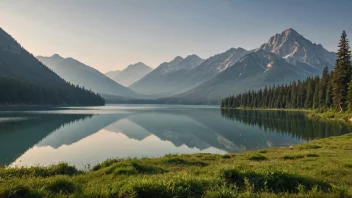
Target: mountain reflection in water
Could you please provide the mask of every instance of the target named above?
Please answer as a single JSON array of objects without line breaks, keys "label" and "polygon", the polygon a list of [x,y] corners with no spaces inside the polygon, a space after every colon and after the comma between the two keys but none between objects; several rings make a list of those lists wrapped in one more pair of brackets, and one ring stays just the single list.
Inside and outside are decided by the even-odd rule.
[{"label": "mountain reflection in water", "polygon": [[270,111],[222,110],[214,108],[169,108],[158,108],[136,109],[132,108],[126,109],[122,112],[112,110],[108,111],[96,109],[85,110],[83,115],[80,110],[70,109],[68,114],[65,110],[44,112],[9,112],[0,114],[0,118],[7,118],[0,122],[0,151],[0,164],[25,165],[41,164],[45,165],[65,161],[78,166],[93,165],[108,158],[143,157],[154,157],[172,153],[196,153],[200,152],[217,153],[238,152],[269,147],[278,147],[294,145],[314,139],[343,134],[352,131],[352,126],[339,122],[308,119],[303,112]]}]

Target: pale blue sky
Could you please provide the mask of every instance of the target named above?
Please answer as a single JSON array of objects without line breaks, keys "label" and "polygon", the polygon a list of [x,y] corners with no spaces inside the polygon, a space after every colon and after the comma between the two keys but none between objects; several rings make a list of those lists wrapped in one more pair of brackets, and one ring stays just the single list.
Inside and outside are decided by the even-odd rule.
[{"label": "pale blue sky", "polygon": [[335,50],[342,30],[346,30],[348,35],[352,35],[352,0],[216,0],[105,0],[22,0],[0,0],[0,26],[15,38],[28,50],[35,55],[50,56],[56,52],[65,57],[73,57],[104,72],[124,68],[129,64],[141,61],[152,67],[156,67],[162,62],[169,61],[179,55],[184,57],[190,54],[196,54],[204,58],[223,52],[232,47],[242,47],[250,50],[258,47],[273,35],[291,27],[313,42],[320,43],[329,50]]}]

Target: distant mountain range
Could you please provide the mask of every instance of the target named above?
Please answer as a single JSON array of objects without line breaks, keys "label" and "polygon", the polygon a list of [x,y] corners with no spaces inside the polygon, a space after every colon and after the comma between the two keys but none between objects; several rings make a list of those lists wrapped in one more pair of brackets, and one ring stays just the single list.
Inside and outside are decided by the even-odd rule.
[{"label": "distant mountain range", "polygon": [[138,100],[143,103],[191,103],[195,104],[218,103],[220,99],[231,94],[238,94],[248,90],[257,89],[276,84],[290,83],[295,80],[304,79],[308,76],[320,75],[325,65],[332,69],[336,59],[336,53],[327,51],[322,45],[313,43],[293,29],[289,28],[281,33],[273,36],[265,43],[253,50],[248,50],[241,48],[232,48],[222,53],[210,57],[205,60],[194,54],[183,58],[178,56],[169,62],[161,63],[157,68],[153,70],[142,62],[130,65],[122,71],[112,71],[104,74],[72,58],[64,58],[57,54],[50,57],[37,56],[38,61],[29,53],[22,48],[14,39],[0,28],[0,75],[49,85],[67,84],[64,80],[101,94],[107,99],[114,101],[132,102]]},{"label": "distant mountain range", "polygon": [[146,100],[132,100],[129,102],[146,103],[169,103],[192,104],[219,103],[220,99],[231,94],[238,94],[248,90],[257,89],[276,84],[285,84],[297,80],[304,79],[308,76],[320,75],[324,67],[327,66],[332,69],[336,59],[336,53],[325,50],[322,45],[313,43],[291,28],[273,36],[265,43],[256,49],[248,51],[242,48],[232,48],[224,52],[208,58],[204,60],[195,55],[191,55],[184,58],[178,56],[171,61],[160,64],[157,68],[130,86],[132,90],[145,96]]},{"label": "distant mountain range", "polygon": [[121,72],[120,70],[114,70],[116,71],[111,71],[104,73],[107,77],[111,78],[111,79]]},{"label": "distant mountain range", "polygon": [[129,89],[123,86],[112,80],[97,70],[78,61],[72,58],[64,58],[57,54],[55,54],[50,57],[38,56],[36,58],[67,81],[98,93],[112,95],[116,96],[131,97],[137,97],[138,95]]},{"label": "distant mountain range", "polygon": [[165,62],[161,64],[155,69],[147,75],[141,79],[130,86],[131,89],[138,93],[151,96],[170,96],[183,91],[187,90],[193,86],[186,82],[182,81],[184,76],[191,71],[199,66],[204,60],[196,55],[190,55],[185,58],[178,56],[169,62]]},{"label": "distant mountain range", "polygon": [[272,85],[280,83],[289,83],[292,81],[305,78],[310,74],[299,68],[293,66],[282,58],[275,54],[259,49],[244,56],[233,65],[223,72],[220,73],[213,78],[186,92],[172,97],[175,98],[179,98],[179,102],[189,102],[194,101],[195,103],[209,102],[215,101],[221,97],[231,94],[238,94],[246,90],[261,88],[266,85]]},{"label": "distant mountain range", "polygon": [[283,84],[291,82],[295,80],[305,79],[307,76],[320,75],[324,67],[327,66],[332,69],[336,59],[336,53],[325,50],[322,45],[313,43],[305,38],[293,29],[290,28],[270,38],[267,43],[262,44],[258,49],[247,51],[241,48],[233,49],[218,55],[209,58],[196,68],[182,78],[182,83],[187,82],[193,82],[194,88],[178,94],[158,99],[164,103],[192,103],[196,104],[201,103],[218,103],[220,98],[233,94],[238,94],[248,90],[263,88],[265,86],[271,86],[274,84]]},{"label": "distant mountain range", "polygon": [[117,70],[118,71],[111,71],[106,73],[105,75],[122,85],[127,87],[139,80],[153,70],[153,69],[141,62],[137,62],[139,63],[129,65],[128,67],[121,71]]},{"label": "distant mountain range", "polygon": [[[313,43],[291,28],[280,33],[273,36],[265,43],[256,49],[252,50],[248,50],[241,48],[232,48],[222,53],[210,57],[204,60],[195,54],[183,58],[178,56],[169,62],[162,63],[154,70],[140,62],[135,64],[130,65],[122,71],[114,71],[106,73],[110,78],[128,88],[117,90],[106,85],[108,83],[94,82],[92,76],[84,75],[84,68],[89,67],[77,61],[74,64],[70,63],[62,63],[65,59],[55,56],[51,57],[49,61],[40,56],[39,59],[65,79],[91,89],[94,91],[111,95],[126,96],[131,98],[122,102],[155,103],[171,103],[190,104],[219,103],[220,99],[231,94],[238,94],[248,90],[257,89],[276,84],[285,84],[297,80],[304,79],[308,76],[320,75],[324,67],[327,66],[332,69],[337,55],[324,49],[322,45]],[[114,97],[106,96],[105,98],[114,102]],[[74,68],[80,66],[80,70],[70,71]],[[134,92],[141,95],[138,97],[133,94]],[[98,79],[103,79],[102,74]],[[67,69],[64,65],[70,65]],[[137,100],[133,100],[133,98],[140,98]]]}]

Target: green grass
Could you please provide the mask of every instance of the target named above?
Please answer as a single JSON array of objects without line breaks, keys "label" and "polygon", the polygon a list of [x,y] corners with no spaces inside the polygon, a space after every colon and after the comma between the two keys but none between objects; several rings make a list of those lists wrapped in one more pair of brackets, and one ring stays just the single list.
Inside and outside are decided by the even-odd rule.
[{"label": "green grass", "polygon": [[0,167],[0,198],[11,197],[119,197],[127,198],[132,197],[201,197],[211,198],[220,197],[224,198],[231,197],[340,197],[352,197],[352,133],[342,136],[316,140],[309,143],[287,148],[268,148],[264,150],[245,152],[247,153],[219,155],[215,154],[169,155],[159,158],[127,159],[109,159],[86,172],[79,171],[74,167],[64,163],[47,167],[12,168]]},{"label": "green grass", "polygon": [[258,153],[251,155],[248,157],[248,160],[257,161],[263,161],[268,159],[264,156]]},{"label": "green grass", "polygon": [[352,117],[352,113],[346,113],[348,112],[341,113],[334,111],[328,110],[330,111],[321,112],[313,111],[308,114],[309,117],[314,118],[318,118],[332,120],[340,120],[348,122],[351,122]]}]

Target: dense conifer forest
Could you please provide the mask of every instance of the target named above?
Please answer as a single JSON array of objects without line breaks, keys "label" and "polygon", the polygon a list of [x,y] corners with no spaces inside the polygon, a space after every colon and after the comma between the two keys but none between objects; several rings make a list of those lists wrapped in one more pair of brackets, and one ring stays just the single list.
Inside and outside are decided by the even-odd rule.
[{"label": "dense conifer forest", "polygon": [[105,103],[104,99],[99,95],[83,88],[78,87],[68,83],[59,86],[40,84],[34,82],[8,77],[0,77],[0,105],[104,105]]},{"label": "dense conifer forest", "polygon": [[253,90],[234,96],[234,95],[224,98],[221,102],[221,108],[285,108],[283,109],[290,108],[294,109],[298,108],[311,109],[318,109],[324,111],[330,109],[341,112],[352,111],[352,76],[351,53],[349,43],[346,32],[343,31],[338,47],[337,58],[335,66],[333,71],[329,71],[327,66],[325,67],[321,76],[309,77],[303,81],[292,82],[291,84],[275,85],[257,90]]}]

